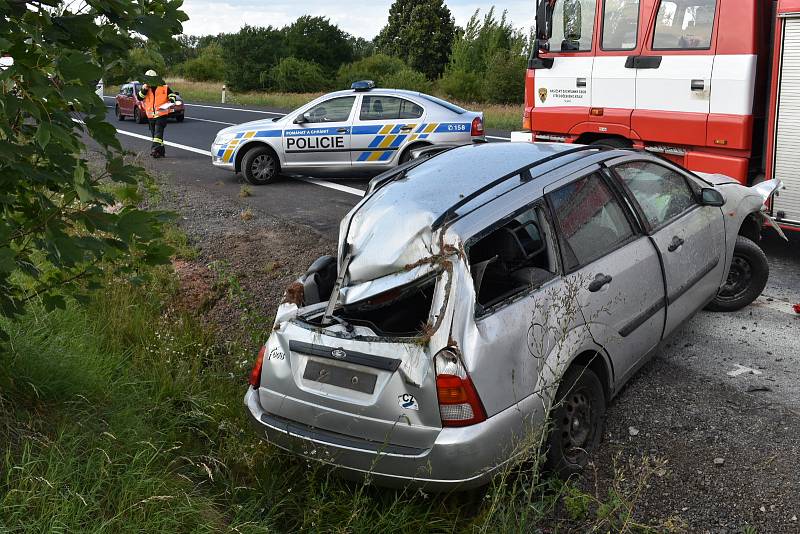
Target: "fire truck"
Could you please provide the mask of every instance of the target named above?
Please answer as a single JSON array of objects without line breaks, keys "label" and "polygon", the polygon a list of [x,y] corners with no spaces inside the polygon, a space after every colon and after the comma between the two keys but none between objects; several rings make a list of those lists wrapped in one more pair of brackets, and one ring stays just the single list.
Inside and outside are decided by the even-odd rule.
[{"label": "fire truck", "polygon": [[800,0],[537,0],[536,35],[526,74],[523,132],[513,132],[512,140],[550,141],[630,147],[652,151],[695,171],[725,174],[745,184],[779,177],[787,187],[773,198],[772,214],[784,228],[800,230]]}]

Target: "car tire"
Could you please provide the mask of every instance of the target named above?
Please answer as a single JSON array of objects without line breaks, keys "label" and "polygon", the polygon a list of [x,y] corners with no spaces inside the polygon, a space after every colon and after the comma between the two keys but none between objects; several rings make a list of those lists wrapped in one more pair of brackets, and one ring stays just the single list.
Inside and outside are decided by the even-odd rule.
[{"label": "car tire", "polygon": [[406,163],[411,160],[412,156],[412,151],[418,149],[422,148],[429,145],[422,143],[417,143],[406,148],[401,154],[398,160],[398,165],[402,165]]},{"label": "car tire", "polygon": [[136,107],[134,107],[133,115],[133,119],[137,124],[141,124],[145,123],[145,121],[141,115],[141,114],[137,105]]},{"label": "car tire", "polygon": [[580,473],[588,463],[601,440],[606,410],[606,400],[604,390],[599,378],[590,368],[579,365],[572,365],[564,375],[560,383],[555,399],[555,403],[550,413],[551,428],[547,444],[545,468],[564,478]]},{"label": "car tire", "polygon": [[262,145],[249,150],[245,154],[243,158],[241,167],[243,176],[247,182],[253,185],[265,185],[275,181],[279,175],[280,171],[280,164],[276,154],[272,149]]},{"label": "car tire", "polygon": [[720,289],[714,300],[707,306],[707,310],[723,312],[737,311],[752,303],[763,291],[766,286],[769,276],[769,266],[766,255],[756,243],[741,235],[737,237],[730,269],[726,282]]},{"label": "car tire", "polygon": [[632,147],[631,142],[625,139],[613,137],[610,137],[597,140],[590,143],[590,145],[595,146],[599,146],[611,148],[616,149],[627,149]]},{"label": "car tire", "polygon": [[180,123],[184,121],[185,117],[185,114],[183,113],[179,113],[175,115],[176,122]]},{"label": "car tire", "polygon": [[115,114],[117,121],[124,121],[125,119],[124,115],[122,114],[120,109],[118,105],[115,105]]}]

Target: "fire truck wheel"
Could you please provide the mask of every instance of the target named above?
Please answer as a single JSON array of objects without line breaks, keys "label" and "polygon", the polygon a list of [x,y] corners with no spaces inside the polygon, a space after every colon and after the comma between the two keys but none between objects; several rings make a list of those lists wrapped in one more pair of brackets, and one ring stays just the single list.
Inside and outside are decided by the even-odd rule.
[{"label": "fire truck wheel", "polygon": [[753,302],[762,292],[766,285],[769,275],[769,267],[766,255],[756,243],[744,236],[737,236],[734,253],[726,283],[721,287],[717,296],[706,308],[710,310],[726,312],[739,310]]},{"label": "fire truck wheel", "polygon": [[277,157],[273,150],[267,147],[262,145],[249,150],[244,155],[241,166],[243,176],[247,182],[253,185],[264,185],[272,182],[276,180],[280,171],[280,165]]},{"label": "fire truck wheel", "polygon": [[594,145],[617,149],[624,149],[631,148],[632,144],[628,140],[614,137],[610,137],[594,141],[589,145]]}]

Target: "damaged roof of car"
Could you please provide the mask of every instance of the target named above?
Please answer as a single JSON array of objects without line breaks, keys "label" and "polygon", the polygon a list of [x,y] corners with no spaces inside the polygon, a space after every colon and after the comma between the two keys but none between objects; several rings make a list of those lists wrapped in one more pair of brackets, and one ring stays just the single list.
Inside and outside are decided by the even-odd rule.
[{"label": "damaged roof of car", "polygon": [[461,202],[467,202],[480,204],[520,185],[520,180],[511,179],[489,187],[494,182],[542,162],[540,171],[544,172],[592,154],[599,150],[562,144],[536,143],[491,143],[463,146],[443,152],[408,169],[378,188],[353,209],[342,225],[348,229],[346,240],[353,258],[349,268],[352,282],[371,280],[401,270],[406,266],[436,253],[433,238],[436,222]]}]

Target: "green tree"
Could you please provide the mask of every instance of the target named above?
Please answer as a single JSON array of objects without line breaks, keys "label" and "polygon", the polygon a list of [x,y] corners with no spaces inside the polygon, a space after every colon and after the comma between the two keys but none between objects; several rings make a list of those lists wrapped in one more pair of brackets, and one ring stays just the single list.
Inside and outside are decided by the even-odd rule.
[{"label": "green tree", "polygon": [[318,92],[330,88],[330,78],[325,75],[321,66],[313,62],[291,57],[287,57],[282,60],[266,74],[270,79],[270,85],[283,92]]},{"label": "green tree", "polygon": [[222,47],[219,44],[213,43],[199,51],[199,56],[186,62],[180,68],[180,73],[188,79],[198,81],[217,81],[222,79],[225,66]]},{"label": "green tree", "polygon": [[286,47],[288,55],[301,60],[312,61],[319,65],[330,74],[334,73],[341,64],[350,62],[353,58],[353,48],[346,33],[323,17],[314,17],[306,15],[300,17],[291,25],[284,29]]},{"label": "green tree", "polygon": [[412,68],[423,73],[430,79],[439,78],[447,64],[455,35],[455,24],[449,8],[440,0],[395,0],[391,7],[387,24],[376,38],[375,43],[378,51],[401,58]]},{"label": "green tree", "polygon": [[[28,301],[41,299],[48,308],[65,306],[63,291],[78,287],[91,288],[91,281],[114,264],[119,273],[135,274],[139,260],[150,263],[167,261],[170,250],[161,244],[159,222],[164,215],[116,204],[121,199],[134,197],[142,169],[126,164],[115,130],[106,120],[106,105],[95,93],[95,84],[133,45],[133,35],[142,35],[155,45],[181,32],[181,22],[187,18],[180,10],[181,0],[110,0],[33,2],[0,0],[0,55],[12,56],[14,64],[0,71],[0,246],[0,315],[12,317],[22,313]],[[94,141],[102,157],[101,172],[92,172],[85,156],[84,134]]]},{"label": "green tree", "polygon": [[347,37],[353,51],[353,60],[357,61],[373,55],[375,52],[375,45],[374,41],[368,40],[361,37],[356,37],[351,35]]},{"label": "green tree", "polygon": [[233,91],[255,90],[262,87],[261,73],[270,69],[278,63],[280,59],[286,56],[286,46],[284,32],[272,27],[260,27],[244,26],[238,33],[219,36],[225,61],[224,79]]},{"label": "green tree", "polygon": [[166,70],[166,63],[163,57],[153,44],[141,41],[137,43],[138,45],[129,50],[126,58],[122,60],[106,72],[104,80],[109,84],[115,84],[124,83],[135,79],[139,79],[148,69],[153,69],[163,76]]},{"label": "green tree", "polygon": [[376,54],[361,60],[341,66],[337,74],[337,86],[342,89],[349,88],[353,82],[361,80],[372,80],[379,86],[384,86],[384,82],[386,78],[408,67],[403,61],[396,57],[388,56],[384,54]]}]

